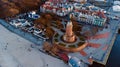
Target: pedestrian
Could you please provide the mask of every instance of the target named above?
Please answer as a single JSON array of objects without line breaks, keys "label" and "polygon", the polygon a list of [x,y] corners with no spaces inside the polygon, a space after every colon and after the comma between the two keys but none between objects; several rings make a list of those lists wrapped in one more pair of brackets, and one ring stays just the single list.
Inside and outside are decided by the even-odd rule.
[{"label": "pedestrian", "polygon": [[[5,51],[7,49],[7,45],[5,46]],[[8,43],[7,43],[8,44]]]},{"label": "pedestrian", "polygon": [[46,66],[48,67],[48,63]]},{"label": "pedestrian", "polygon": [[34,44],[31,44],[31,48],[34,48],[33,45]]}]

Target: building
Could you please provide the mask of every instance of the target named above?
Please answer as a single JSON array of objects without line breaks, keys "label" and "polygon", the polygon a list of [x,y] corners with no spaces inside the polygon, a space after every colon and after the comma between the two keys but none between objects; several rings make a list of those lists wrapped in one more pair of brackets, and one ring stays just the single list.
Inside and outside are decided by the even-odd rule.
[{"label": "building", "polygon": [[[64,16],[70,13],[73,9],[72,3],[71,5],[67,0],[62,1],[60,0],[49,0],[51,1],[46,1],[45,4],[44,3],[41,7],[40,5],[40,11],[43,12],[51,12],[57,14],[59,16]],[[60,2],[59,3],[59,1],[60,1]]]},{"label": "building", "polygon": [[90,0],[90,2],[106,2],[106,0]]},{"label": "building", "polygon": [[120,12],[120,5],[116,5],[112,6],[113,11],[116,12]]},{"label": "building", "polygon": [[36,19],[40,18],[41,17],[37,14],[36,13],[35,11],[31,11],[33,12],[29,12],[28,15],[29,18]]},{"label": "building", "polygon": [[50,2],[57,3],[64,3],[69,1],[67,0],[49,0]]},{"label": "building", "polygon": [[120,1],[114,1],[114,5],[112,7],[113,11],[116,12],[120,12]]},{"label": "building", "polygon": [[77,21],[89,24],[94,25],[100,26],[104,26],[107,18],[104,14],[104,12],[99,10],[99,11],[96,12],[82,9],[80,10],[75,10],[72,14],[73,16]]},{"label": "building", "polygon": [[71,0],[73,1],[82,3],[86,3],[88,1],[86,0]]},{"label": "building", "polygon": [[110,7],[113,3],[113,0],[89,0],[89,2],[97,6],[102,7],[106,6]]}]

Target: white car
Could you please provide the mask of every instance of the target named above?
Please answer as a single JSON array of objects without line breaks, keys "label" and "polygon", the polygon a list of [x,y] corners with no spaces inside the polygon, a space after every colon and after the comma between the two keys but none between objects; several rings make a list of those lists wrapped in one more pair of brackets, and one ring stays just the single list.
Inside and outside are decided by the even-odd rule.
[{"label": "white car", "polygon": [[119,17],[118,16],[114,16],[113,19],[118,20],[119,20]]},{"label": "white car", "polygon": [[37,34],[43,33],[42,32],[42,30],[36,29],[34,29],[34,33]]},{"label": "white car", "polygon": [[27,26],[27,25],[31,26],[30,22],[26,21],[23,23],[22,22],[22,26]]},{"label": "white car", "polygon": [[34,30],[33,26],[32,28],[31,26],[28,30],[29,33],[32,33]]},{"label": "white car", "polygon": [[40,15],[39,15],[35,13],[37,12],[33,11],[29,13],[28,12],[28,17],[31,18],[36,19],[40,18]]},{"label": "white car", "polygon": [[10,24],[16,27],[18,27],[22,25],[22,23],[20,22],[15,21],[17,22],[10,22]]}]

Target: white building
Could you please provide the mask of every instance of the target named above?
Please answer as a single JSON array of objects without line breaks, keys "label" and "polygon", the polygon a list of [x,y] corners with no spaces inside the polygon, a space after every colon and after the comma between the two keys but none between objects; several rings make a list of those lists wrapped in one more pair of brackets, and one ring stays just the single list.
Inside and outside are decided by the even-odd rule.
[{"label": "white building", "polygon": [[120,1],[114,1],[114,5],[120,5]]},{"label": "white building", "polygon": [[46,3],[41,6],[40,7],[40,11],[43,12],[51,12],[56,14],[60,16],[64,16],[70,13],[73,9],[73,5],[67,2],[65,3],[58,3],[56,4],[49,1],[46,2]]},{"label": "white building", "polygon": [[102,13],[104,12],[98,12],[99,15],[101,15],[101,16],[88,14],[87,13],[83,13],[78,11],[79,12],[73,12],[72,15],[73,16],[75,20],[86,23],[93,25],[101,26],[105,26],[104,25],[106,21],[106,18],[104,14]]},{"label": "white building", "polygon": [[114,5],[112,8],[114,12],[120,12],[120,5]]},{"label": "white building", "polygon": [[88,0],[74,0],[72,1],[81,2],[86,2]]}]

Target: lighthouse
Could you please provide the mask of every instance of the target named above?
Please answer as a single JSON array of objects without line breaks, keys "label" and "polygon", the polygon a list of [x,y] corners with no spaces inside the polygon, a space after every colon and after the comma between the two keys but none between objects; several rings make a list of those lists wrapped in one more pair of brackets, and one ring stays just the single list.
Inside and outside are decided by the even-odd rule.
[{"label": "lighthouse", "polygon": [[63,37],[63,40],[66,42],[70,42],[71,43],[75,41],[75,36],[72,29],[73,27],[73,25],[71,21],[67,23],[66,27],[66,31]]}]

